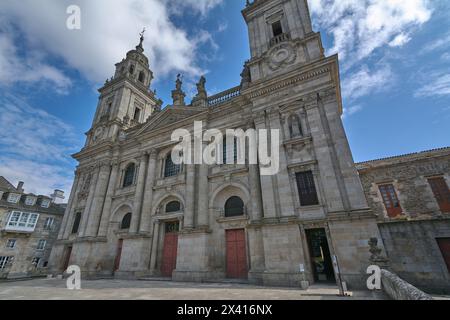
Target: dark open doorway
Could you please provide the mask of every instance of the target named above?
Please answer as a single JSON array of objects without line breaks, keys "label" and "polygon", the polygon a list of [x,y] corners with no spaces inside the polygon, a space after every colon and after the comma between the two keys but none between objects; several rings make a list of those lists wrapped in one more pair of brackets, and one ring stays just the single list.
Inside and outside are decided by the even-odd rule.
[{"label": "dark open doorway", "polygon": [[336,282],[334,273],[332,260],[329,248],[326,234],[325,229],[312,229],[310,230],[306,230],[306,234],[309,248],[310,255],[314,277],[315,282],[321,282],[332,283]]}]

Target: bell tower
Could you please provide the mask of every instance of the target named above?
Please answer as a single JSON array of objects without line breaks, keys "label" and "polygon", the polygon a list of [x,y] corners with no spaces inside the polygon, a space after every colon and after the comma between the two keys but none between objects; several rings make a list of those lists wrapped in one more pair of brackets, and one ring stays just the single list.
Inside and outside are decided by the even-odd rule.
[{"label": "bell tower", "polygon": [[253,2],[247,0],[246,8],[242,12],[248,27],[251,57],[248,65],[250,69],[252,81],[256,81],[272,75],[281,73],[288,69],[320,59],[324,57],[324,52],[319,34],[313,31],[307,0],[253,0]]},{"label": "bell tower", "polygon": [[106,81],[103,87],[99,89],[100,97],[93,123],[91,128],[87,134],[86,146],[90,146],[95,145],[103,141],[115,141],[118,137],[120,132],[124,132],[128,129],[146,122],[148,118],[155,110],[159,110],[163,102],[157,98],[155,92],[150,89],[151,82],[153,78],[153,72],[150,70],[149,61],[144,52],[143,46],[145,29],[140,35],[140,41],[134,50],[129,51],[124,59],[115,65],[116,69],[114,76]]}]

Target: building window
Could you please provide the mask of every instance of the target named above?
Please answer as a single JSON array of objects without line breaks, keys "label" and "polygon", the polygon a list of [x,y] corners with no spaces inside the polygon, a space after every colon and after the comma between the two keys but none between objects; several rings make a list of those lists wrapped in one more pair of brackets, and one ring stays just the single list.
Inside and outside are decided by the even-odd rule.
[{"label": "building window", "polygon": [[288,122],[289,126],[289,130],[291,138],[293,138],[303,136],[303,133],[299,117],[296,115],[291,115],[289,118]]},{"label": "building window", "polygon": [[134,163],[132,163],[128,165],[125,171],[123,185],[124,188],[132,186],[134,182],[135,173],[136,167]]},{"label": "building window", "polygon": [[127,213],[122,220],[121,225],[121,229],[124,230],[129,229],[131,225],[132,213]]},{"label": "building window", "polygon": [[51,230],[54,224],[55,219],[50,217],[48,218],[46,218],[44,225],[44,229],[47,230]]},{"label": "building window", "polygon": [[37,250],[41,251],[45,250],[45,249],[47,242],[46,240],[39,240],[37,247]]},{"label": "building window", "polygon": [[18,194],[9,194],[8,199],[7,197],[7,202],[12,203],[18,203],[20,199],[20,195]]},{"label": "building window", "polygon": [[383,185],[379,186],[379,189],[383,199],[387,212],[389,217],[393,218],[398,216],[402,214],[402,209],[394,187],[392,184],[386,184],[388,185]]},{"label": "building window", "polygon": [[38,220],[39,215],[37,214],[33,214],[14,211],[10,216],[7,226],[7,229],[11,229],[25,231],[34,231],[35,228]]},{"label": "building window", "polygon": [[145,75],[143,71],[142,70],[139,74],[138,80],[143,83],[144,83],[145,79]]},{"label": "building window", "polygon": [[441,238],[437,239],[438,244],[443,257],[446,264],[449,272],[450,272],[450,238]]},{"label": "building window", "polygon": [[446,213],[450,213],[450,193],[449,188],[444,178],[442,177],[437,177],[439,178],[434,178],[428,179],[428,181],[442,212]]},{"label": "building window", "polygon": [[223,140],[223,164],[234,164],[236,163],[238,158],[237,149],[237,140],[234,136],[234,143],[228,143],[227,145],[227,139],[226,136]]},{"label": "building window", "polygon": [[166,178],[176,176],[181,172],[181,165],[177,165],[173,163],[172,158],[170,153],[166,158],[165,163],[164,177]]},{"label": "building window", "polygon": [[244,214],[244,203],[241,198],[234,196],[233,196],[226,201],[225,206],[225,217],[230,217],[243,216]]},{"label": "building window", "polygon": [[26,197],[25,201],[25,205],[30,206],[31,206],[35,205],[36,201],[36,198],[34,197]]},{"label": "building window", "polygon": [[76,213],[73,225],[72,232],[70,233],[74,234],[77,234],[78,232],[81,220],[81,212],[77,212],[79,213]]},{"label": "building window", "polygon": [[319,205],[319,201],[318,196],[312,171],[308,171],[304,172],[296,173],[296,177],[299,194],[301,206],[306,206]]},{"label": "building window", "polygon": [[134,73],[135,68],[134,65],[131,65],[129,68],[129,72],[132,76]]},{"label": "building window", "polygon": [[141,109],[136,107],[135,110],[134,115],[133,117],[134,121],[138,122],[140,121]]},{"label": "building window", "polygon": [[8,265],[12,263],[14,259],[14,257],[10,256],[0,256],[0,270],[5,269]]},{"label": "building window", "polygon": [[41,203],[41,207],[45,208],[49,208],[50,204],[50,200],[48,199],[42,199]]},{"label": "building window", "polygon": [[17,240],[15,239],[8,239],[7,244],[6,248],[7,247],[9,249],[14,249],[16,245]]},{"label": "building window", "polygon": [[272,29],[274,37],[276,37],[284,33],[283,32],[281,21],[277,21],[272,24]]},{"label": "building window", "polygon": [[181,211],[181,206],[180,202],[176,201],[171,201],[173,202],[169,202],[166,206],[166,213],[170,213],[177,212]]}]

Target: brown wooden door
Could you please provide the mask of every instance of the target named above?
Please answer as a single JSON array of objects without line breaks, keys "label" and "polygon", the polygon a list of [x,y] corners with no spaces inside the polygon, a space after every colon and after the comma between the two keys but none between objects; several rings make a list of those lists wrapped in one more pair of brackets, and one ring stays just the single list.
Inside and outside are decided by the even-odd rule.
[{"label": "brown wooden door", "polygon": [[247,258],[246,248],[245,233],[244,229],[238,230],[226,230],[226,261],[227,277],[234,279],[245,279],[248,277]]},{"label": "brown wooden door", "polygon": [[72,247],[70,246],[68,247],[67,247],[65,256],[64,257],[63,267],[63,271],[66,271],[69,266],[72,251]]},{"label": "brown wooden door", "polygon": [[442,239],[437,239],[439,246],[445,261],[447,265],[448,270],[450,273],[450,238],[440,238]]},{"label": "brown wooden door", "polygon": [[178,233],[176,232],[165,233],[163,252],[161,271],[162,275],[166,277],[172,277],[172,273],[176,268],[177,257],[178,241]]},{"label": "brown wooden door", "polygon": [[450,191],[444,178],[442,177],[438,177],[440,178],[435,178],[429,179],[429,183],[442,212],[446,213],[450,213]]},{"label": "brown wooden door", "polygon": [[116,271],[120,269],[120,265],[122,252],[123,244],[123,239],[120,239],[118,242],[117,251],[114,266],[114,271]]}]

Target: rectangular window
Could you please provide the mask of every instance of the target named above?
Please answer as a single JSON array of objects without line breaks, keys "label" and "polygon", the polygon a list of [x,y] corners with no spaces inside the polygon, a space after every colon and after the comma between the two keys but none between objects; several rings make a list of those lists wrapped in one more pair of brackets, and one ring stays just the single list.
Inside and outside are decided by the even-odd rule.
[{"label": "rectangular window", "polygon": [[36,200],[35,198],[31,197],[27,197],[25,201],[25,204],[28,206],[33,206],[35,204]]},{"label": "rectangular window", "polygon": [[388,185],[383,185],[379,186],[379,189],[381,194],[389,217],[393,218],[398,216],[402,214],[403,210],[402,209],[394,187],[392,184],[386,184]]},{"label": "rectangular window", "polygon": [[134,121],[139,122],[140,120],[141,109],[139,108],[135,108],[134,119]]},{"label": "rectangular window", "polygon": [[443,256],[445,262],[447,266],[449,273],[450,271],[450,238],[438,238],[437,241],[441,252]]},{"label": "rectangular window", "polygon": [[50,200],[46,199],[44,199],[43,201],[42,199],[41,206],[41,207],[45,208],[49,208],[50,204]]},{"label": "rectangular window", "polygon": [[39,240],[37,247],[37,250],[41,251],[45,250],[45,249],[47,242],[46,240]]},{"label": "rectangular window", "polygon": [[450,193],[449,188],[444,178],[443,177],[439,177],[437,178],[432,178],[428,180],[429,183],[442,212],[446,213],[450,213]]},{"label": "rectangular window", "polygon": [[79,227],[81,220],[81,213],[79,212],[77,213],[76,213],[74,221],[72,230],[72,234],[77,234],[79,229]]},{"label": "rectangular window", "polygon": [[46,218],[44,225],[44,229],[47,230],[51,230],[54,224],[54,218],[48,217],[50,218]]},{"label": "rectangular window", "polygon": [[35,228],[38,220],[39,216],[38,214],[33,214],[14,211],[11,215],[7,224],[6,230],[28,231],[34,231]]},{"label": "rectangular window", "polygon": [[7,266],[13,262],[14,257],[10,256],[0,256],[0,270],[5,269]]},{"label": "rectangular window", "polygon": [[318,205],[319,203],[318,197],[315,185],[314,177],[312,171],[296,173],[296,177],[297,183],[300,199],[301,206],[307,206]]},{"label": "rectangular window", "polygon": [[10,249],[14,249],[16,245],[16,239],[9,239],[7,242],[7,248]]},{"label": "rectangular window", "polygon": [[7,199],[8,202],[11,203],[18,203],[20,199],[20,195],[16,194],[9,194],[8,198]]},{"label": "rectangular window", "polygon": [[276,37],[282,34],[283,32],[281,21],[278,21],[274,23],[273,22],[272,27],[274,37]]}]

